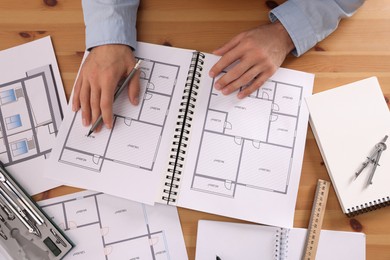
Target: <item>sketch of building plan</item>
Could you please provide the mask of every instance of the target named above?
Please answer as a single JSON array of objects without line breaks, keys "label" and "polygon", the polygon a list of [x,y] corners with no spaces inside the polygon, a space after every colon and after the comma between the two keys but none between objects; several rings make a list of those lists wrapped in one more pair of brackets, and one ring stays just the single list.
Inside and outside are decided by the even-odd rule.
[{"label": "sketch of building plan", "polygon": [[[208,101],[197,104],[197,113],[194,119],[196,126],[192,129],[190,146],[187,157],[185,173],[179,191],[177,206],[184,207],[259,223],[288,227],[292,227],[296,200],[302,164],[308,121],[308,112],[304,102],[304,97],[311,95],[314,78],[313,74],[290,70],[281,68],[262,86],[248,97],[244,99],[238,99],[235,94],[226,96],[212,87],[203,87],[199,95],[199,99]],[[216,62],[205,62],[212,65]],[[205,65],[204,70],[210,69]]]},{"label": "sketch of building plan", "polygon": [[86,127],[82,125],[81,112],[73,112],[69,106],[48,164],[46,176],[60,181],[69,185],[85,189],[94,190],[148,204],[154,204],[161,187],[162,174],[166,168],[168,157],[167,152],[170,150],[177,120],[177,112],[180,107],[193,51],[171,48],[138,42],[136,57],[142,60],[140,67],[140,93],[138,106],[132,105],[128,99],[127,91],[123,91],[113,105],[114,121],[112,129],[103,128],[99,133],[93,133],[87,137],[90,126]]},{"label": "sketch of building plan", "polygon": [[[301,107],[303,87],[271,80],[266,82],[263,86],[249,97],[239,104],[231,106],[229,99],[235,97],[226,97],[212,88],[199,149],[195,171],[193,176],[192,189],[209,192],[223,196],[234,197],[239,186],[273,192],[287,193],[288,181],[290,176],[297,130],[298,126],[299,111]],[[246,120],[247,116],[256,112],[260,120]],[[278,160],[273,159],[277,154]],[[208,187],[218,187],[218,189]]]},{"label": "sketch of building plan", "polygon": [[188,259],[176,207],[163,205],[149,206],[105,194],[89,191],[85,191],[38,202],[41,207],[77,246],[63,259],[78,259],[111,260],[132,259],[163,260]]},{"label": "sketch of building plan", "polygon": [[[0,160],[30,194],[35,194],[59,185],[56,182],[43,178],[43,163],[49,155],[63,117],[63,110],[66,105],[66,100],[50,37],[45,38],[12,48],[0,52]],[[41,176],[40,181],[35,181]]]},{"label": "sketch of building plan", "polygon": [[179,66],[164,63],[150,60],[142,60],[141,67],[140,85],[141,87],[140,104],[136,107],[121,105],[127,103],[128,96],[125,92],[114,104],[114,126],[111,130],[103,132],[99,137],[99,143],[92,138],[87,138],[79,133],[82,128],[80,113],[75,113],[59,158],[59,162],[70,164],[97,172],[101,171],[105,161],[109,161],[150,171],[152,171],[165,125],[168,111],[170,107],[172,97],[179,70]]}]

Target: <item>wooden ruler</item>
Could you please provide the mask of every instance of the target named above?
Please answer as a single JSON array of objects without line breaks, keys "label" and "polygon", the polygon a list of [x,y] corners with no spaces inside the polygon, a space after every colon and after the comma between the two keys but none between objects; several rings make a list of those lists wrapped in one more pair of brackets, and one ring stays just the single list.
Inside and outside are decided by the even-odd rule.
[{"label": "wooden ruler", "polygon": [[301,260],[315,260],[322,224],[326,206],[330,186],[330,182],[324,180],[318,179],[313,205],[310,220],[307,234],[304,254]]}]

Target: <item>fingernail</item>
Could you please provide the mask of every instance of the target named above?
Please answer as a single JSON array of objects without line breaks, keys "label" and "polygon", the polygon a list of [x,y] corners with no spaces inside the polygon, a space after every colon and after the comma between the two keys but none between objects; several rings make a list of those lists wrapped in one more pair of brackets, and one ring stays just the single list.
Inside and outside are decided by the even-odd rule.
[{"label": "fingernail", "polygon": [[106,123],[105,125],[107,129],[111,129],[111,124]]},{"label": "fingernail", "polygon": [[220,90],[221,89],[221,85],[218,83],[217,83],[214,85],[215,89]]},{"label": "fingernail", "polygon": [[213,71],[210,71],[209,74],[210,77],[213,78],[215,77],[215,75]]},{"label": "fingernail", "polygon": [[137,105],[139,104],[139,99],[137,96],[134,100],[134,104]]},{"label": "fingernail", "polygon": [[228,88],[227,90],[226,88],[222,90],[222,93],[225,95],[229,94],[228,93]]},{"label": "fingernail", "polygon": [[88,126],[87,123],[86,119],[83,118],[82,121],[83,126]]},{"label": "fingernail", "polygon": [[240,91],[237,95],[237,97],[240,99],[242,99],[246,96],[241,92]]}]

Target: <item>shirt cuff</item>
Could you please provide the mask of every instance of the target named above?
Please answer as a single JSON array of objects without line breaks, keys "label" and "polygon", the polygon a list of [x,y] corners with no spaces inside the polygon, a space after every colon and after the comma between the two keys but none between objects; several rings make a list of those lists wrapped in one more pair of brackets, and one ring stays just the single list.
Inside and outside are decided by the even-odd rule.
[{"label": "shirt cuff", "polygon": [[134,49],[136,46],[136,27],[137,11],[140,0],[84,0],[82,2],[85,25],[86,25],[86,46],[87,50],[100,45],[111,44],[122,44],[127,45]]},{"label": "shirt cuff", "polygon": [[104,23],[97,23],[86,26],[86,45],[87,51],[94,47],[107,44],[122,44],[130,46],[133,50],[136,49],[136,34],[137,34],[135,26],[128,24],[121,20],[113,20],[109,21],[105,21]]},{"label": "shirt cuff", "polygon": [[305,13],[292,1],[286,1],[286,2],[270,11],[269,16],[271,22],[276,22],[274,21],[279,20],[285,28],[290,36],[296,48],[291,53],[296,56],[300,56],[317,44],[316,36],[312,26],[311,26],[310,22],[306,17]]}]

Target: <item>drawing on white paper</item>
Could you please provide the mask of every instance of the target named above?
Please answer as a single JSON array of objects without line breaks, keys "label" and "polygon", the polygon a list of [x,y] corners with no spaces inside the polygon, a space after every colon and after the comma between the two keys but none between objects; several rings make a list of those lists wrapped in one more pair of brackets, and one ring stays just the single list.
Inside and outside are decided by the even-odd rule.
[{"label": "drawing on white paper", "polygon": [[[288,189],[294,150],[299,113],[301,107],[303,87],[276,81],[267,81],[263,86],[250,96],[237,103],[234,95],[225,96],[212,88],[207,110],[207,115],[205,119],[201,141],[199,147],[197,161],[191,187],[194,190],[234,198],[241,189],[250,188],[286,194]],[[245,120],[258,114],[258,120]]]},{"label": "drawing on white paper", "polygon": [[[26,76],[0,85],[0,159],[6,167],[12,165],[41,156],[46,158],[51,151],[53,137],[57,134],[59,126],[63,117],[63,112],[60,103],[60,95],[58,91],[52,67],[50,64],[26,72]],[[59,102],[52,102],[55,100]]]},{"label": "drawing on white paper", "polygon": [[80,113],[76,113],[74,117],[59,158],[59,162],[69,164],[92,171],[101,172],[103,165],[106,160],[121,164],[139,168],[149,171],[153,170],[155,161],[165,124],[180,67],[175,65],[149,60],[143,59],[140,69],[141,73],[140,78],[140,103],[137,107],[125,106],[119,107],[119,104],[126,102],[122,99],[127,99],[127,93],[123,93],[114,104],[114,124],[112,130],[99,134],[99,142],[93,142],[93,135],[92,139],[80,135],[81,122]]},{"label": "drawing on white paper", "polygon": [[[101,193],[97,193],[87,192],[87,194],[69,196],[65,199],[54,200],[54,202],[40,202],[42,208],[51,218],[76,244],[75,249],[64,259],[80,259],[109,260],[132,259],[164,259],[168,260],[172,258],[169,251],[168,242],[173,243],[177,241],[168,241],[167,236],[167,232],[163,229],[170,228],[171,232],[177,231],[170,224],[174,223],[174,218],[166,213],[174,213],[175,208],[161,205],[157,208],[119,198]],[[184,240],[174,249],[185,255]],[[156,222],[159,217],[169,217],[170,221],[166,221],[162,224]],[[179,223],[177,218],[177,227],[180,227]],[[181,232],[177,234],[182,237]]]}]

